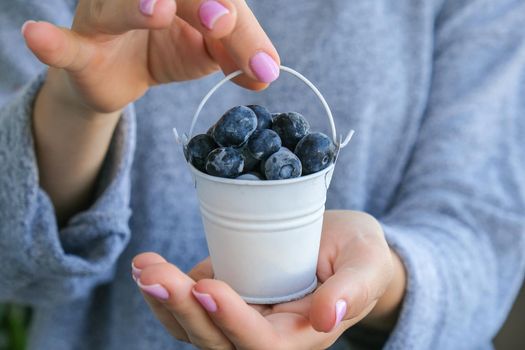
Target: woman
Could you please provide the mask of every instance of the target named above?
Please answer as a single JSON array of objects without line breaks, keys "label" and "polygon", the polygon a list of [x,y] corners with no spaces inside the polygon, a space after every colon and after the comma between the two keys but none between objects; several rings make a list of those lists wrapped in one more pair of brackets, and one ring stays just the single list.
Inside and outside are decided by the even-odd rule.
[{"label": "woman", "polygon": [[[383,338],[386,349],[490,348],[491,340],[503,322],[523,277],[525,258],[525,147],[520,137],[524,133],[525,39],[521,26],[525,17],[525,1],[409,1],[400,3],[360,1],[249,2],[249,7],[242,0],[198,1],[143,0],[79,1],[54,0],[1,5],[2,47],[2,108],[0,112],[0,178],[2,266],[0,270],[0,300],[27,303],[34,308],[29,348],[78,349],[181,349],[186,341],[199,348],[287,349],[326,348],[340,338],[367,345]],[[319,289],[301,300],[272,307],[248,306],[224,283],[213,280],[209,260],[192,267],[208,255],[189,174],[169,132],[172,126],[186,127],[200,98],[218,76],[184,84],[220,69],[227,73],[241,68],[246,74],[236,81],[242,87],[260,91],[278,78],[280,61],[311,77],[330,103],[340,130],[357,129],[357,136],[339,158],[327,204],[332,210],[326,212],[318,269]],[[254,101],[277,111],[298,109],[318,131],[325,125],[317,101],[304,95],[299,84],[283,77],[261,94],[230,88],[219,94],[213,112]],[[23,40],[13,33],[29,17],[39,21],[22,25]],[[24,45],[42,62],[50,66],[48,72],[25,50]],[[138,289],[129,275],[131,262]],[[148,313],[142,294],[153,312]]]}]

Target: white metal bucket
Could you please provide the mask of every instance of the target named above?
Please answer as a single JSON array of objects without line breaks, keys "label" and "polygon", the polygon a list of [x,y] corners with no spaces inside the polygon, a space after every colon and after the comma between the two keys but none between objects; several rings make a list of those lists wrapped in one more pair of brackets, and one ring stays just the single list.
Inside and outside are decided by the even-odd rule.
[{"label": "white metal bucket", "polygon": [[[292,179],[259,181],[230,179],[211,176],[201,172],[189,164],[195,182],[208,246],[215,277],[226,282],[248,303],[263,304],[274,304],[300,298],[314,290],[317,284],[316,271],[326,197],[326,193],[330,183],[335,164],[316,173]],[[297,72],[282,65],[280,69],[296,76],[312,89],[320,99],[327,113],[332,131],[332,136],[339,150],[349,142],[353,134],[352,129],[345,139],[337,142],[335,127],[330,109],[321,94],[307,79]],[[229,75],[210,90],[197,109],[190,130],[191,136],[199,114],[207,100],[221,85],[242,73],[238,71]],[[174,128],[177,140],[186,146],[190,137],[184,134],[182,140]]]}]

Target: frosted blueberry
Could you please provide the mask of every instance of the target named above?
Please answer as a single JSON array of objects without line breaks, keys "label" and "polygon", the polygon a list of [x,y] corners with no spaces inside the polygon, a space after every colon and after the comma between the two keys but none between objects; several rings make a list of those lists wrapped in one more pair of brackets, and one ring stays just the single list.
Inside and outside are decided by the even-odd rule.
[{"label": "frosted blueberry", "polygon": [[265,175],[268,180],[277,180],[284,179],[293,178],[301,176],[302,168],[300,160],[298,159],[296,155],[286,148],[283,147],[277,152],[273,154],[266,160],[264,165]]},{"label": "frosted blueberry", "polygon": [[272,124],[272,116],[270,112],[264,107],[259,105],[248,105],[247,107],[254,111],[257,117],[257,130],[266,129],[267,129],[271,128]]},{"label": "frosted blueberry", "polygon": [[297,144],[304,136],[308,134],[310,127],[309,123],[306,120],[301,114],[294,112],[290,112],[286,113],[282,113],[277,116],[273,119],[272,129],[280,136],[283,146],[293,150]]},{"label": "frosted blueberry", "polygon": [[275,131],[268,129],[261,130],[256,130],[250,137],[247,144],[247,147],[252,156],[256,159],[260,160],[265,159],[271,155],[279,150],[281,146],[281,140],[279,136]]},{"label": "frosted blueberry", "polygon": [[326,135],[319,132],[315,132],[307,135],[300,140],[295,149],[295,153],[301,161],[303,171],[303,175],[306,175],[314,173],[326,168],[334,161],[336,154],[336,147],[332,140]]},{"label": "frosted blueberry", "polygon": [[201,171],[205,172],[206,159],[211,151],[212,151],[218,147],[213,138],[208,135],[204,134],[200,134],[195,136],[190,140],[185,149],[185,154],[187,161],[191,163],[195,168]]},{"label": "frosted blueberry", "polygon": [[207,130],[206,134],[212,137],[213,137],[213,130],[215,125],[213,125]]},{"label": "frosted blueberry", "polygon": [[208,156],[205,167],[208,174],[215,176],[229,178],[234,178],[238,176],[243,172],[244,164],[244,160],[241,152],[239,149],[231,147],[223,147],[213,150]]},{"label": "frosted blueberry", "polygon": [[257,118],[255,113],[250,108],[243,106],[236,106],[225,113],[217,122],[214,126],[212,132],[212,136],[220,147],[235,146],[239,146],[246,142],[251,134],[254,132],[257,126]]},{"label": "frosted blueberry", "polygon": [[244,161],[244,172],[252,171],[254,169],[259,165],[259,160],[253,157],[251,153],[249,151],[247,147],[247,145],[245,145],[241,150]]}]

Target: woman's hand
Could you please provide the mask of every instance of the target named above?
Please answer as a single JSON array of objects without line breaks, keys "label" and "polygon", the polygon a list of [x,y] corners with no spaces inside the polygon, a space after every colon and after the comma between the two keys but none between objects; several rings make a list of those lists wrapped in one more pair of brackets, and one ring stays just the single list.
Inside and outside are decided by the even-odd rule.
[{"label": "woman's hand", "polygon": [[220,68],[227,73],[241,68],[246,74],[234,80],[241,85],[254,90],[262,89],[279,76],[279,58],[274,47],[243,0],[164,0],[80,0],[71,29],[59,28],[50,23],[27,21],[21,29],[27,45],[42,62],[50,66],[46,79],[37,96],[33,111],[33,127],[41,186],[49,195],[53,203],[59,224],[64,225],[71,216],[89,207],[93,199],[93,189],[123,108],[143,95],[151,85],[200,78]]},{"label": "woman's hand", "polygon": [[364,213],[348,211],[328,211],[325,215],[317,273],[320,284],[314,293],[296,301],[273,305],[248,305],[224,282],[213,280],[213,274],[209,258],[204,260],[187,275],[155,253],[140,254],[133,261],[133,276],[137,281],[149,306],[170,333],[179,340],[190,342],[202,349],[324,349],[334,342],[347,328],[364,319],[370,326],[391,327],[395,321],[397,311],[404,293],[405,277],[403,267],[396,255],[391,253],[385,240],[380,226],[375,219]]},{"label": "woman's hand", "polygon": [[116,112],[143,95],[150,86],[162,83],[195,79],[216,71],[220,66],[226,73],[240,68],[248,75],[237,80],[239,84],[252,89],[261,89],[278,77],[279,58],[274,47],[243,0],[206,0],[202,1],[146,0],[80,0],[71,30],[57,27],[47,22],[27,22],[22,29],[27,45],[42,62],[57,69],[51,69],[45,86],[58,101],[83,106],[100,113]]}]

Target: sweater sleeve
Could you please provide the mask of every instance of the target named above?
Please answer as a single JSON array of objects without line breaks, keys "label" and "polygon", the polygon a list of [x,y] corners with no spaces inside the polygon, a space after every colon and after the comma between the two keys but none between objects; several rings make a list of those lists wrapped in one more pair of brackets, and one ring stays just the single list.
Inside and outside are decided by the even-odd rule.
[{"label": "sweater sleeve", "polygon": [[135,129],[133,109],[130,105],[125,111],[116,129],[98,181],[97,197],[90,208],[73,216],[64,228],[58,229],[54,208],[49,198],[39,185],[38,171],[33,144],[31,123],[32,103],[43,79],[40,77],[31,83],[0,110],[0,208],[0,250],[2,257],[0,268],[0,300],[35,304],[86,296],[94,286],[112,279],[115,262],[129,240],[130,234],[128,223],[131,211],[129,207],[130,191],[130,181],[129,176],[134,147]]},{"label": "sweater sleeve", "polygon": [[130,170],[133,157],[135,140],[135,126],[133,106],[127,107],[113,135],[110,147],[97,182],[96,198],[90,208],[73,216],[62,230],[57,227],[55,212],[51,201],[39,185],[39,173],[35,156],[32,129],[32,109],[34,100],[43,82],[45,73],[37,74],[44,69],[24,47],[19,28],[28,15],[37,20],[48,20],[58,24],[67,25],[73,9],[66,1],[52,0],[45,3],[33,1],[0,4],[0,39],[2,46],[0,53],[0,154],[0,301],[18,302],[32,305],[47,304],[87,296],[95,286],[112,280],[116,261],[129,240],[130,234],[128,223],[130,215]]},{"label": "sweater sleeve", "polygon": [[525,19],[525,1],[449,1],[437,19],[433,80],[426,113],[414,151],[393,205],[381,221],[389,244],[399,253],[406,267],[408,279],[406,293],[398,323],[387,341],[386,349],[465,349],[482,348],[489,344],[503,323],[523,280],[525,267],[525,37],[523,30]]}]

